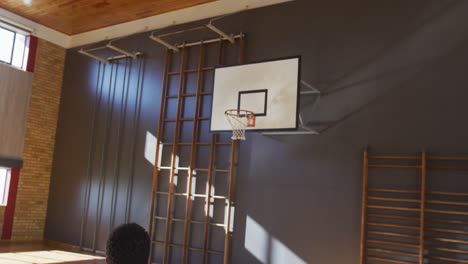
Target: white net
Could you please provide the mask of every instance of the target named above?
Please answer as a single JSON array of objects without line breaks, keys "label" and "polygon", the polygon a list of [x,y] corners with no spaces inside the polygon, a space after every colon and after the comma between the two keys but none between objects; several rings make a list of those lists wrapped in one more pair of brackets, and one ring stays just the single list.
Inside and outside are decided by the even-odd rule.
[{"label": "white net", "polygon": [[255,123],[255,116],[252,112],[244,110],[239,110],[235,109],[237,110],[227,110],[225,113],[226,117],[230,124],[232,128],[232,135],[231,139],[234,140],[244,140],[246,139],[245,135],[246,129],[249,126],[253,126]]}]

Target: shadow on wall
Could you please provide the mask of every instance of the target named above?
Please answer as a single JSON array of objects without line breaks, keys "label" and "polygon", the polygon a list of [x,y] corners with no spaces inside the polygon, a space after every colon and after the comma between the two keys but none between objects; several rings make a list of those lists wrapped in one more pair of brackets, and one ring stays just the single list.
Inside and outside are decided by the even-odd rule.
[{"label": "shadow on wall", "polygon": [[[464,23],[460,24],[468,10],[468,1],[445,1],[437,4],[437,6],[429,5],[423,8],[415,19],[415,25],[408,25],[408,29],[403,29],[395,39],[378,51],[375,55],[356,65],[350,70],[341,74],[337,77],[318,85],[322,91],[322,97],[317,109],[304,108],[303,115],[306,123],[322,130],[324,126],[330,128],[356,114],[378,99],[411,80],[419,73],[431,66],[437,64],[439,60],[461,45],[465,44],[468,27]],[[333,62],[337,59],[334,55],[330,55]],[[340,36],[332,36],[331,39],[337,38]],[[337,43],[348,43],[344,40]],[[340,59],[347,61],[344,57]]]},{"label": "shadow on wall", "polygon": [[[432,127],[434,123],[444,123],[453,116],[443,117],[457,108],[466,109],[457,104],[463,100],[453,101],[453,105],[436,105],[438,99],[450,101],[464,83],[459,80],[453,81],[452,76],[460,76],[460,71],[455,68],[465,65],[468,30],[467,22],[468,1],[444,1],[437,3],[444,6],[439,10],[434,3],[421,8],[414,19],[419,24],[376,55],[335,78],[320,87],[328,97],[322,101],[319,109],[308,116],[308,122],[347,121],[317,138],[292,137],[282,138],[276,142],[251,134],[252,142],[239,154],[252,157],[241,158],[241,170],[237,194],[239,202],[235,234],[238,243],[243,242],[245,248],[237,247],[236,261],[249,259],[249,263],[356,263],[359,256],[360,180],[359,148],[370,142],[375,141],[387,147],[401,148],[417,144],[429,144],[437,135],[438,130],[423,130]],[[339,52],[339,47],[324,55],[323,62],[330,66],[347,60],[346,56],[339,57],[332,52]],[[290,260],[286,261],[277,254],[275,242],[285,246],[283,250]],[[444,139],[439,133],[439,139],[434,144],[449,147],[450,139]],[[349,45],[340,31],[336,36],[338,45]],[[389,126],[403,132],[393,133],[385,130]],[[455,130],[458,123],[453,122],[451,128]],[[410,127],[401,127],[410,122]],[[445,95],[452,92],[451,98]],[[249,252],[249,256],[241,251]],[[355,54],[340,54],[351,56]],[[439,87],[435,83],[444,85]]]}]

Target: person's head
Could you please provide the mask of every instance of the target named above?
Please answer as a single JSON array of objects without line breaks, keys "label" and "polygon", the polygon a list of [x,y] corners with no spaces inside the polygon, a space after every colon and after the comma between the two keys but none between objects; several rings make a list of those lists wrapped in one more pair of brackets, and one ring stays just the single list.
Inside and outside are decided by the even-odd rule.
[{"label": "person's head", "polygon": [[149,256],[150,240],[147,232],[140,225],[133,223],[125,224],[118,227],[112,232],[107,242],[107,264],[146,264]]}]

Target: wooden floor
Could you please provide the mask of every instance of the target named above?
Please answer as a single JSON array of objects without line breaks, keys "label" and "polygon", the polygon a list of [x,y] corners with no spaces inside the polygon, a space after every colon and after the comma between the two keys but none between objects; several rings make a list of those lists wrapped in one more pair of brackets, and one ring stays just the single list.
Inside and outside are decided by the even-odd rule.
[{"label": "wooden floor", "polygon": [[74,252],[61,246],[53,245],[50,243],[40,241],[36,242],[22,242],[0,241],[0,263],[5,264],[32,264],[39,263],[43,264],[52,263],[83,264],[105,264],[106,262],[104,257],[95,256]]}]

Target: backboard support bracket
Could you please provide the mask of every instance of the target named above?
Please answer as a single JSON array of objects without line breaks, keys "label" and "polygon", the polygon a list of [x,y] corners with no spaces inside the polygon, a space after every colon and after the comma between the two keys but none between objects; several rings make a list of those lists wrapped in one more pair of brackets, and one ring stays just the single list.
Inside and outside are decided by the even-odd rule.
[{"label": "backboard support bracket", "polygon": [[[299,111],[298,118],[299,123],[298,126],[298,130],[294,131],[281,131],[261,132],[258,134],[266,136],[277,136],[300,135],[320,135],[321,131],[309,126],[303,122],[301,111]],[[317,99],[313,103],[312,110],[317,105],[320,99],[321,95],[321,91],[317,88],[309,83],[301,79],[300,83],[302,88],[300,92],[300,97],[305,96],[317,96]]]}]

